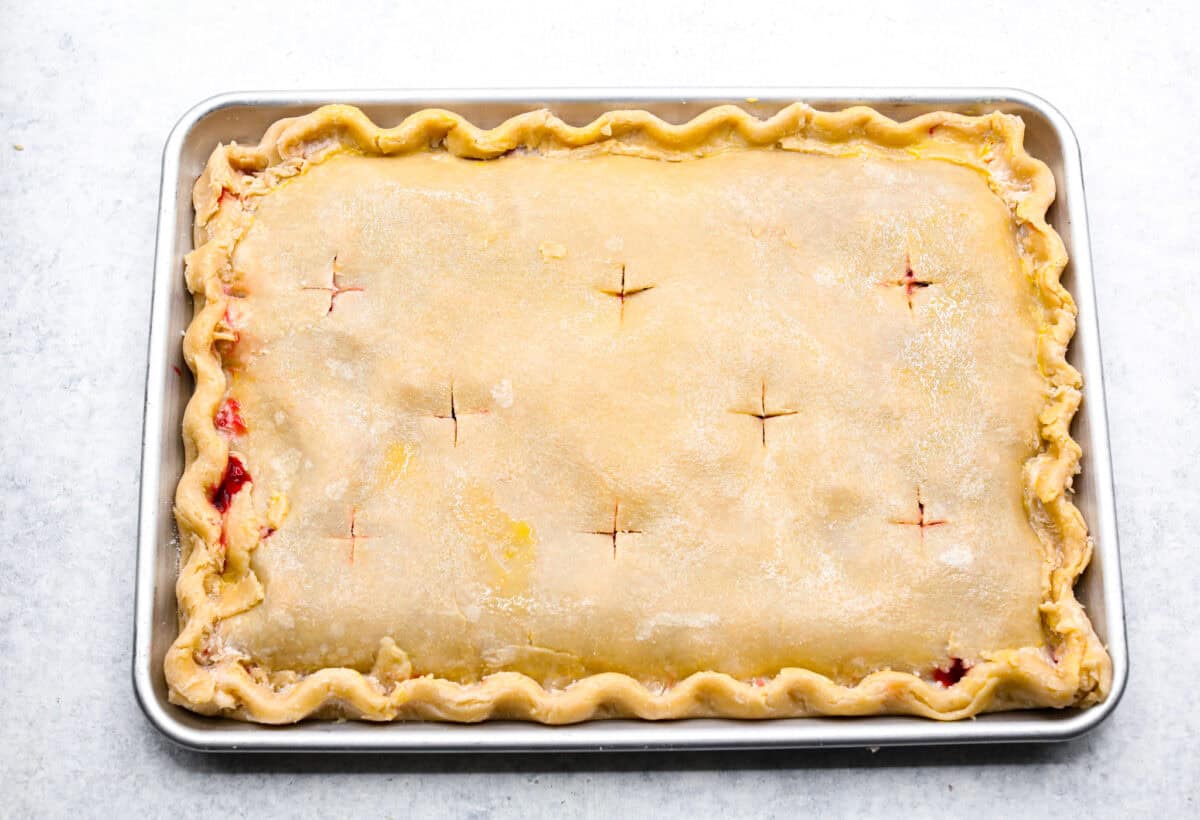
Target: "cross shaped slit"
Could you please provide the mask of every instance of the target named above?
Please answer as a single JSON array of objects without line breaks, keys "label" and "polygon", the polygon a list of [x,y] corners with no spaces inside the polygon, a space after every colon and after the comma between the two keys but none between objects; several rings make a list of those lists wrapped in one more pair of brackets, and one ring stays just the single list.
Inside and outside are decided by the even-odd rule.
[{"label": "cross shaped slit", "polygon": [[620,286],[617,290],[602,288],[598,289],[602,293],[619,299],[619,318],[623,324],[624,309],[626,299],[636,296],[654,288],[654,285],[648,285],[636,287],[628,287],[626,279],[626,266],[621,264]]},{"label": "cross shaped slit", "polygon": [[766,405],[766,387],[764,378],[762,384],[759,409],[751,411],[741,410],[731,410],[736,414],[748,416],[759,420],[761,427],[762,445],[766,447],[766,422],[775,419],[798,414],[798,410],[785,409],[769,411]]},{"label": "cross shaped slit", "polygon": [[343,286],[339,283],[340,267],[338,256],[334,255],[332,263],[331,285],[327,287],[317,286],[308,286],[300,289],[307,291],[324,291],[329,293],[330,301],[326,315],[333,312],[336,302],[336,298],[343,293],[354,292],[363,292],[364,288],[360,286]]},{"label": "cross shaped slit", "polygon": [[917,277],[912,267],[910,255],[906,252],[905,261],[905,273],[903,277],[893,282],[887,284],[903,288],[910,312],[914,309],[913,293],[917,290],[927,288],[935,282],[924,280]]},{"label": "cross shaped slit", "polygon": [[922,494],[918,486],[917,495],[917,506],[918,514],[916,520],[894,519],[890,523],[901,525],[915,526],[918,527],[922,544],[924,544],[925,534],[925,530],[934,527],[943,525],[949,523],[943,519],[930,519],[926,518],[925,505]]},{"label": "cross shaped slit", "polygon": [[621,535],[632,534],[640,534],[644,531],[633,529],[621,529],[619,526],[619,499],[614,504],[611,529],[607,530],[591,531],[587,531],[587,534],[602,535],[611,539],[614,561],[617,556],[618,537]]},{"label": "cross shaped slit", "polygon": [[357,507],[351,507],[349,535],[341,536],[331,536],[334,540],[345,541],[349,541],[349,563],[354,565],[357,544],[359,541],[376,537],[359,531],[358,515],[358,511]]},{"label": "cross shaped slit", "polygon": [[457,446],[459,427],[459,417],[463,414],[488,414],[489,410],[486,408],[474,410],[462,410],[458,408],[456,398],[454,384],[451,380],[450,387],[450,405],[448,414],[434,414],[434,418],[452,421],[453,427],[453,446]]}]

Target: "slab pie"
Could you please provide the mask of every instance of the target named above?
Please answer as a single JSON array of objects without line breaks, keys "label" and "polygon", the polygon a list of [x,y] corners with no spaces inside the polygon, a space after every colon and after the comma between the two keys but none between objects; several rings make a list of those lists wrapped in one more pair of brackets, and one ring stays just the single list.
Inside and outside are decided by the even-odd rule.
[{"label": "slab pie", "polygon": [[612,111],[578,128],[537,110],[484,130],[448,111],[424,110],[385,130],[351,106],[330,106],[274,124],[256,146],[220,145],[195,186],[195,246],[185,268],[196,311],[182,346],[196,383],[183,426],[187,465],[177,490],[180,631],[164,662],[172,700],[195,711],[275,724],[315,717],[473,721],[502,718],[560,724],[612,716],[765,718],[899,713],[954,720],[991,710],[1092,705],[1109,690],[1111,663],[1072,590],[1091,555],[1086,526],[1069,493],[1081,452],[1069,433],[1082,382],[1065,357],[1076,309],[1060,280],[1067,255],[1045,216],[1055,192],[1051,171],[1024,151],[1019,118],[932,113],[898,124],[865,107],[826,113],[795,103],[765,121],[726,105],[674,125],[641,111]]}]

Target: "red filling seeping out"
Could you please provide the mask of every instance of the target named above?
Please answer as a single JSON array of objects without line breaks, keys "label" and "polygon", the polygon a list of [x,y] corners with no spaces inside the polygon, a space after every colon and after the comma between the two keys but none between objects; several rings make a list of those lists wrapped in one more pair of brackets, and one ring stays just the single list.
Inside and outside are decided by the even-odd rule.
[{"label": "red filling seeping out", "polygon": [[958,683],[970,669],[960,658],[951,658],[951,664],[948,669],[935,668],[933,672],[933,676],[936,681],[944,687],[949,687]]},{"label": "red filling seeping out", "polygon": [[240,415],[240,406],[236,399],[230,398],[224,401],[216,413],[214,420],[215,426],[220,430],[237,435],[243,435],[248,431],[244,420]]},{"label": "red filling seeping out", "polygon": [[215,508],[223,514],[229,509],[232,497],[238,493],[245,484],[253,482],[250,474],[237,456],[229,455],[226,470],[221,482],[213,491],[212,502]]},{"label": "red filling seeping out", "polygon": [[229,350],[240,342],[241,338],[241,334],[239,328],[238,314],[231,300],[223,314],[223,321],[227,328],[233,333],[234,340],[221,340],[216,343],[222,345],[224,350]]}]

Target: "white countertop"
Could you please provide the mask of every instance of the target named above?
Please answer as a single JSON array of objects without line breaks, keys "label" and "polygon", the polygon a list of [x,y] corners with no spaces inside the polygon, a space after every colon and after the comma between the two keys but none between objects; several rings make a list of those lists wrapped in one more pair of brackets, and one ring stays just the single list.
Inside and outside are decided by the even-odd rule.
[{"label": "white countertop", "polygon": [[[404,14],[395,2],[293,2],[262,5],[130,2],[113,11],[89,4],[6,4],[0,31],[0,507],[5,568],[0,578],[0,684],[8,712],[0,750],[0,815],[95,813],[104,805],[147,816],[170,815],[173,807],[239,815],[251,807],[296,817],[332,814],[557,817],[565,814],[742,816],[882,814],[897,809],[922,816],[1181,815],[1198,812],[1200,643],[1195,620],[1200,573],[1200,265],[1197,261],[1200,12],[1195,4],[938,3],[839,3],[832,14],[771,2],[657,11],[647,2],[617,12],[612,4],[420,3]],[[1132,663],[1128,693],[1111,719],[1083,740],[1054,746],[680,754],[400,757],[216,756],[185,752],[159,736],[139,713],[129,675],[139,446],[159,163],[165,136],[182,111],[215,92],[246,89],[392,87],[636,86],[736,86],[807,85],[1016,86],[1042,95],[1065,112],[1082,144],[1105,360]]]}]

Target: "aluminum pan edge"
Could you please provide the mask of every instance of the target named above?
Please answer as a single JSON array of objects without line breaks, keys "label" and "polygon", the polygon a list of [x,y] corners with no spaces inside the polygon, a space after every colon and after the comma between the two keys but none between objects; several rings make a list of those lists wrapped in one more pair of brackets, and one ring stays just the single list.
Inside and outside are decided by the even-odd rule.
[{"label": "aluminum pan edge", "polygon": [[[194,750],[297,751],[573,751],[779,748],[1061,741],[1077,737],[1101,724],[1119,703],[1127,682],[1128,662],[1103,378],[1079,147],[1073,131],[1060,112],[1043,99],[1022,90],[1000,88],[703,88],[303,91],[239,92],[215,96],[192,107],[173,128],[163,152],[143,429],[132,674],[136,699],[152,725],[174,742]],[[163,517],[171,518],[171,498],[163,489],[164,444],[178,442],[178,419],[167,419],[167,374],[179,358],[178,342],[170,326],[172,301],[182,296],[181,257],[190,248],[190,209],[182,224],[181,194],[190,191],[190,179],[181,178],[184,155],[195,127],[209,117],[230,108],[312,107],[335,101],[362,105],[549,104],[709,104],[752,99],[763,105],[799,99],[821,107],[860,103],[877,106],[920,105],[960,109],[1001,105],[1036,113],[1046,121],[1058,142],[1059,157],[1044,157],[1058,173],[1059,201],[1067,203],[1054,221],[1070,248],[1069,286],[1080,308],[1070,359],[1083,371],[1087,387],[1077,426],[1082,428],[1090,512],[1086,516],[1097,545],[1090,573],[1100,575],[1100,605],[1106,629],[1100,630],[1113,659],[1113,685],[1105,702],[1086,710],[1008,712],[948,724],[909,717],[815,718],[763,721],[700,719],[665,722],[613,720],[554,727],[517,721],[464,725],[410,722],[381,725],[347,722],[271,727],[197,716],[167,702],[160,658],[154,657],[155,603],[162,591],[156,571],[161,551],[175,546],[161,543]],[[158,629],[175,629],[171,613],[159,613]],[[181,223],[189,239],[185,248],[179,245]]]}]

